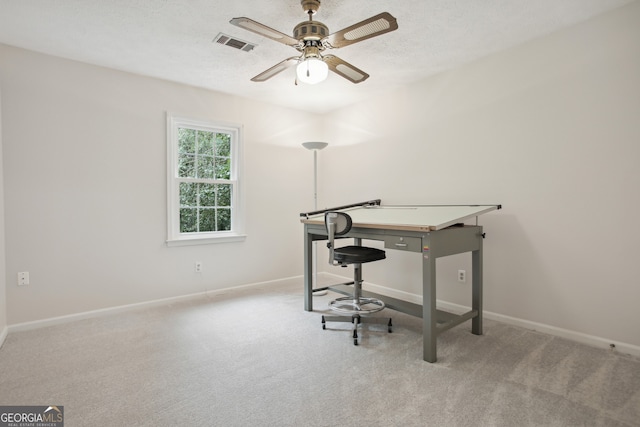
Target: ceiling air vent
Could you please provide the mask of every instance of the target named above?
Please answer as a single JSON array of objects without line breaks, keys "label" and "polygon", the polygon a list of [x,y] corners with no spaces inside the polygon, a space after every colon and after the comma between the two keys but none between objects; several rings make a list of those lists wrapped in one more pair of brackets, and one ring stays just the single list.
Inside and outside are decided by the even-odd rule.
[{"label": "ceiling air vent", "polygon": [[255,48],[257,45],[244,41],[222,33],[219,33],[213,40],[213,42],[221,44],[235,48],[243,51],[248,52]]}]

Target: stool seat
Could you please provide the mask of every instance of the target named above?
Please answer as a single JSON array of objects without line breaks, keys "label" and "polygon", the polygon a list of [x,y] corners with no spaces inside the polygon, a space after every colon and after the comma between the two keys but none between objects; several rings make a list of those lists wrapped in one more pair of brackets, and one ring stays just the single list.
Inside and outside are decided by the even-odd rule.
[{"label": "stool seat", "polygon": [[364,263],[386,259],[385,251],[380,249],[360,246],[344,246],[346,247],[334,248],[334,260],[341,264],[349,264]]}]

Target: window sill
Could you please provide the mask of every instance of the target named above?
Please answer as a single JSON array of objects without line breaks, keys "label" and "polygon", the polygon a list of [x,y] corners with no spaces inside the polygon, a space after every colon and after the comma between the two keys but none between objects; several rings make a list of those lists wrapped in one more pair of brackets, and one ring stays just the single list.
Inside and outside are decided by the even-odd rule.
[{"label": "window sill", "polygon": [[223,243],[240,242],[245,240],[247,236],[244,234],[229,234],[231,235],[211,236],[196,236],[182,237],[174,239],[167,240],[166,243],[168,247],[186,246],[197,245],[214,244]]}]

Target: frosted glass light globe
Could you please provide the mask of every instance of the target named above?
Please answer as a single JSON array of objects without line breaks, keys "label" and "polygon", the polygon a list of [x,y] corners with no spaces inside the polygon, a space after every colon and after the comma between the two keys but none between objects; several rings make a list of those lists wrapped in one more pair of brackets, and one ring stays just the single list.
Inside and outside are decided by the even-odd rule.
[{"label": "frosted glass light globe", "polygon": [[328,75],[328,66],[325,62],[318,58],[307,58],[307,59],[298,64],[296,71],[298,80],[304,83],[311,84],[315,84],[325,80]]}]

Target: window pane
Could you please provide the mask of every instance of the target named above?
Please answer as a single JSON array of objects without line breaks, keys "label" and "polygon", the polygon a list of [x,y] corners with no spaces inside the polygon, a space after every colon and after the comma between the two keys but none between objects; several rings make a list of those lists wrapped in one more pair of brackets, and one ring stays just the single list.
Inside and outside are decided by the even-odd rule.
[{"label": "window pane", "polygon": [[221,207],[226,206],[231,206],[231,184],[218,184],[217,187],[218,196],[217,205]]},{"label": "window pane", "polygon": [[192,154],[179,154],[179,166],[178,177],[190,177],[195,178],[195,168],[194,170],[195,162],[195,156]]},{"label": "window pane", "polygon": [[180,154],[191,153],[195,153],[195,149],[196,131],[192,129],[178,128],[178,138],[179,152]]},{"label": "window pane", "polygon": [[227,231],[231,230],[231,209],[217,209],[217,231]]},{"label": "window pane", "polygon": [[215,209],[211,208],[202,208],[198,210],[200,215],[199,224],[199,232],[205,232],[216,231],[215,226]]},{"label": "window pane", "polygon": [[214,157],[210,156],[198,156],[198,178],[213,179],[214,177]]},{"label": "window pane", "polygon": [[216,136],[216,149],[215,156],[229,157],[231,156],[230,152],[231,144],[230,145],[231,138],[230,134],[226,134],[218,133]]},{"label": "window pane", "polygon": [[216,184],[199,184],[200,197],[200,201],[199,206],[212,206],[210,207],[216,206]]},{"label": "window pane", "polygon": [[197,135],[198,139],[198,155],[207,155],[214,156],[214,133],[212,132],[198,131]]},{"label": "window pane", "polygon": [[197,201],[198,191],[197,184],[193,183],[180,183],[179,193],[180,207],[195,207],[198,205]]},{"label": "window pane", "polygon": [[180,208],[180,232],[183,233],[197,232],[197,214],[196,209],[190,208]]},{"label": "window pane", "polygon": [[215,157],[215,177],[218,179],[231,179],[231,163],[229,158],[219,157]]}]

